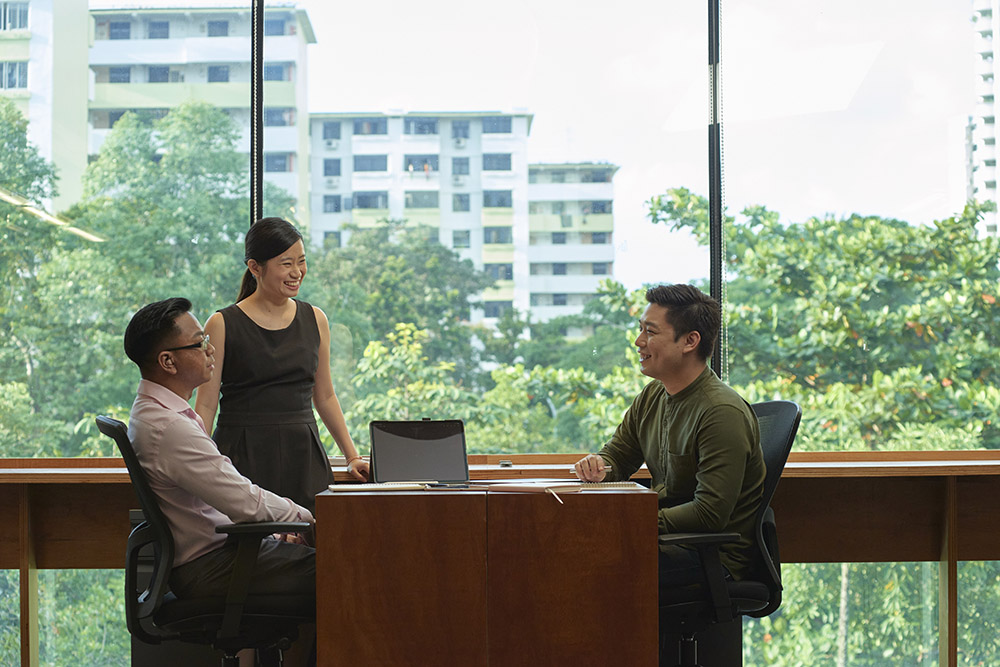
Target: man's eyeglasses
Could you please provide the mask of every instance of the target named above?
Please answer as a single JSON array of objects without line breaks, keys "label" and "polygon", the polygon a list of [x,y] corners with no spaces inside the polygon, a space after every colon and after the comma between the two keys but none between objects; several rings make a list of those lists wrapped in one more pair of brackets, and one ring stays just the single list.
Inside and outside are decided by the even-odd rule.
[{"label": "man's eyeglasses", "polygon": [[202,340],[198,342],[189,345],[165,349],[164,351],[176,351],[188,349],[195,349],[206,350],[210,342],[210,338],[208,334],[205,334]]}]

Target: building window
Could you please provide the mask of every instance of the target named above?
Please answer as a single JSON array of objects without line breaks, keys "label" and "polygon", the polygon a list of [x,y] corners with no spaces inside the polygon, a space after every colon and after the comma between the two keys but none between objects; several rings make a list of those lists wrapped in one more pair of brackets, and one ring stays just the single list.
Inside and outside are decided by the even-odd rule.
[{"label": "building window", "polygon": [[484,316],[490,318],[500,318],[504,313],[512,308],[512,301],[484,301]]},{"label": "building window", "polygon": [[387,171],[387,155],[357,155],[353,157],[354,171],[359,172],[383,172]]},{"label": "building window", "polygon": [[2,2],[0,5],[0,31],[13,30],[22,30],[28,28],[28,2]]},{"label": "building window", "polygon": [[501,263],[499,264],[484,264],[484,270],[489,276],[495,280],[513,280],[513,265],[508,263]]},{"label": "building window", "polygon": [[567,236],[565,232],[552,232],[552,244],[566,244]]},{"label": "building window", "polygon": [[163,83],[169,81],[169,66],[149,66],[147,79],[149,83]]},{"label": "building window", "polygon": [[340,176],[341,174],[341,160],[336,158],[323,159],[323,173],[325,177]]},{"label": "building window", "polygon": [[111,21],[109,24],[109,40],[126,40],[130,39],[130,30],[131,26],[130,22],[116,21]]},{"label": "building window", "polygon": [[591,244],[609,244],[609,236],[607,232],[595,232],[591,234]]},{"label": "building window", "polygon": [[512,244],[512,228],[507,225],[502,227],[483,227],[484,240],[484,244]]},{"label": "building window", "polygon": [[282,36],[286,34],[286,21],[283,19],[265,19],[264,24],[264,36]]},{"label": "building window", "polygon": [[512,132],[512,118],[509,116],[499,116],[495,117],[484,117],[482,120],[482,130],[483,134],[498,133],[508,134]]},{"label": "building window", "polygon": [[452,171],[453,175],[469,175],[469,166],[470,162],[468,157],[452,157]]},{"label": "building window", "polygon": [[470,135],[470,125],[469,121],[451,121],[451,134],[452,138],[459,138],[468,139]]},{"label": "building window", "polygon": [[229,82],[229,66],[221,65],[208,66],[207,75],[207,79],[209,83],[218,82]]},{"label": "building window", "polygon": [[452,208],[453,212],[467,212],[471,210],[471,196],[467,193],[455,193],[453,196]]},{"label": "building window", "polygon": [[288,108],[264,108],[263,122],[265,126],[270,126],[274,127],[281,126],[290,126],[294,125],[294,109]]},{"label": "building window", "polygon": [[323,195],[323,213],[337,213],[341,212],[341,195]]},{"label": "building window", "polygon": [[28,71],[27,62],[0,62],[0,89],[23,89],[27,88],[27,75]]},{"label": "building window", "polygon": [[550,172],[550,182],[555,183],[562,183],[566,182],[566,172],[559,170],[557,171],[555,170]]},{"label": "building window", "polygon": [[404,195],[404,207],[408,209],[429,209],[438,208],[439,204],[439,193],[436,191],[407,191]]},{"label": "building window", "polygon": [[567,275],[567,264],[562,262],[558,263],[552,263],[552,275]]},{"label": "building window", "polygon": [[611,170],[589,170],[581,172],[581,182],[589,183],[612,182],[613,174]]},{"label": "building window", "polygon": [[324,121],[322,125],[322,137],[324,140],[335,139],[341,139],[341,123],[338,121]]},{"label": "building window", "polygon": [[326,231],[324,234],[324,243],[327,247],[336,248],[342,247],[341,233],[338,231]]},{"label": "building window", "polygon": [[125,112],[124,110],[114,110],[112,111],[108,111],[108,128],[113,128],[114,124],[118,122],[123,116]]},{"label": "building window", "polygon": [[512,191],[508,190],[483,190],[483,206],[487,208],[512,208]]},{"label": "building window", "polygon": [[388,209],[388,191],[369,191],[367,192],[355,192],[353,196],[353,205],[355,209]]},{"label": "building window", "polygon": [[364,119],[355,119],[353,123],[353,133],[356,135],[383,135],[387,134],[387,119],[383,118],[366,118]]},{"label": "building window", "polygon": [[608,263],[592,263],[592,275],[609,275],[608,267]]},{"label": "building window", "polygon": [[561,293],[552,294],[552,306],[563,306],[567,305],[567,294]]},{"label": "building window", "polygon": [[169,21],[150,21],[148,24],[147,35],[148,39],[169,39]]},{"label": "building window", "polygon": [[435,172],[439,170],[439,155],[428,154],[426,155],[404,155],[404,170],[411,172]]},{"label": "building window", "polygon": [[404,121],[404,134],[411,135],[438,135],[438,123],[437,119],[431,118],[406,118]]},{"label": "building window", "polygon": [[612,202],[608,200],[599,200],[597,201],[589,201],[581,202],[581,209],[583,214],[608,214],[612,213]]},{"label": "building window", "polygon": [[469,248],[471,244],[471,234],[469,230],[453,230],[453,237],[452,248]]},{"label": "building window", "polygon": [[207,23],[207,37],[227,37],[229,34],[229,24],[228,20],[209,20]]},{"label": "building window", "polygon": [[265,153],[264,158],[264,172],[287,172],[291,171],[291,158],[289,154],[285,153]]},{"label": "building window", "polygon": [[507,154],[483,154],[483,171],[511,171],[511,154]]},{"label": "building window", "polygon": [[109,83],[130,83],[131,66],[114,66],[109,68]]},{"label": "building window", "polygon": [[266,81],[282,81],[286,80],[286,65],[282,64],[274,64],[272,63],[263,65],[263,79]]}]

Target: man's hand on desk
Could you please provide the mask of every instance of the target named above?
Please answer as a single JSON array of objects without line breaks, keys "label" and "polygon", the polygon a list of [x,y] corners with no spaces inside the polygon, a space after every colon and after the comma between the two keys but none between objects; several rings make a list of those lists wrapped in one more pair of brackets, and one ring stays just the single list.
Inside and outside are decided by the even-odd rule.
[{"label": "man's hand on desk", "polygon": [[611,470],[611,468],[603,458],[595,454],[591,454],[578,461],[574,466],[574,472],[579,479],[586,482],[602,482]]}]

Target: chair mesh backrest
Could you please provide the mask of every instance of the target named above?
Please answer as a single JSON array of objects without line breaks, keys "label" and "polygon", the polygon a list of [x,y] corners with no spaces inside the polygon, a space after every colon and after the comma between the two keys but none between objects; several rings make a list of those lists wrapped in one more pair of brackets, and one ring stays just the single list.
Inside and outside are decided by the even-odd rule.
[{"label": "chair mesh backrest", "polygon": [[760,429],[760,442],[766,468],[766,476],[762,494],[761,510],[769,506],[791,449],[801,418],[801,409],[796,403],[789,401],[769,401],[755,404],[751,406],[758,420]]},{"label": "chair mesh backrest", "polygon": [[[96,422],[100,431],[114,440],[124,460],[146,521],[134,529],[130,535],[126,561],[126,610],[131,631],[136,620],[148,618],[156,611],[169,588],[168,582],[174,556],[174,545],[167,521],[161,510],[129,439],[125,424],[118,420],[98,415]],[[138,549],[147,544],[153,544],[153,569],[149,583],[145,590],[137,597],[134,576]]]}]

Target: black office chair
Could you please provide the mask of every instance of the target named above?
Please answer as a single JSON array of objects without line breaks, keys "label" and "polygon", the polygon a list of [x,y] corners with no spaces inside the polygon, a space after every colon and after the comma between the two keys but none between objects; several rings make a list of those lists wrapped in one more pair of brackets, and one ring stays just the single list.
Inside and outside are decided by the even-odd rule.
[{"label": "black office chair", "polygon": [[[217,527],[217,532],[226,534],[237,543],[237,555],[227,596],[179,599],[169,591],[169,579],[174,557],[174,543],[169,527],[135,454],[123,422],[99,415],[96,420],[99,430],[114,440],[124,459],[145,520],[133,529],[128,539],[126,555],[125,604],[127,627],[133,636],[146,643],[157,644],[169,640],[206,644],[223,652],[222,667],[237,667],[237,651],[250,648],[257,649],[260,664],[281,664],[281,653],[297,638],[299,624],[313,622],[315,615],[315,595],[247,595],[261,540],[271,534],[281,532],[305,532],[311,528],[308,522],[277,522],[234,524]],[[139,585],[140,552],[146,547],[152,547],[152,570],[148,584],[143,587]]]},{"label": "black office chair", "polygon": [[770,504],[793,443],[801,418],[801,409],[796,403],[788,401],[770,401],[751,405],[760,425],[760,439],[766,470],[760,508],[756,519],[755,534],[759,551],[755,570],[746,578],[739,581],[726,580],[719,556],[719,545],[739,539],[737,533],[695,533],[662,535],[659,543],[691,546],[698,549],[705,578],[704,584],[691,587],[660,590],[660,614],[661,662],[665,662],[669,647],[665,645],[665,637],[680,634],[678,657],[680,666],[697,665],[697,634],[715,624],[730,622],[743,615],[760,618],[769,615],[780,606],[782,589],[778,545],[774,513]]}]

